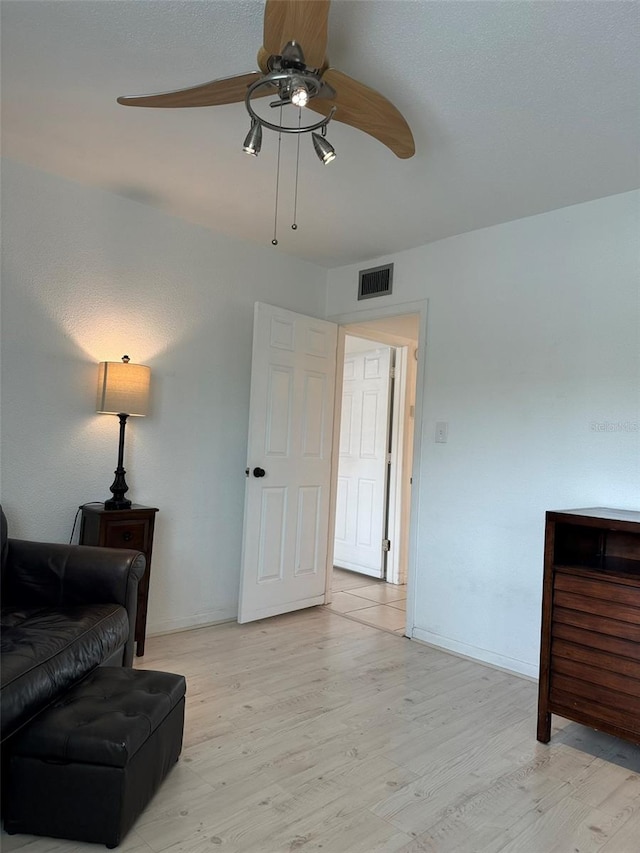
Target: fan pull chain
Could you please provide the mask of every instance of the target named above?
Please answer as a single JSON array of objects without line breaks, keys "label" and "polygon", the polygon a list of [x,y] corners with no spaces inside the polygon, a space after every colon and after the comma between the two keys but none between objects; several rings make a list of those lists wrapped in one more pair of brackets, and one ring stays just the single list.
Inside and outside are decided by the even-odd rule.
[{"label": "fan pull chain", "polygon": [[[299,164],[300,148],[300,132],[297,135],[297,146],[296,165],[295,180],[294,201],[293,222],[291,226],[292,230],[297,230],[297,211],[298,189]],[[298,110],[298,127],[301,128],[302,111],[300,107]]]},{"label": "fan pull chain", "polygon": [[[277,164],[276,187],[275,199],[274,220],[274,227],[272,245],[278,246],[277,233],[278,199],[279,195],[280,161],[281,149],[282,132],[278,132],[278,139]],[[280,106],[280,125],[282,125],[282,106]]]}]

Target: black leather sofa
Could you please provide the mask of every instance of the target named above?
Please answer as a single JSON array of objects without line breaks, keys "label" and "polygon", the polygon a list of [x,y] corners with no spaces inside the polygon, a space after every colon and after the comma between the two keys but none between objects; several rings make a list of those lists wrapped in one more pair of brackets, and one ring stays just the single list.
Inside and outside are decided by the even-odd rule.
[{"label": "black leather sofa", "polygon": [[1,741],[4,745],[9,738],[95,668],[102,665],[131,667],[133,661],[135,620],[138,584],[145,570],[145,556],[137,551],[23,541],[8,538],[6,519],[0,506],[1,540],[0,692]]}]

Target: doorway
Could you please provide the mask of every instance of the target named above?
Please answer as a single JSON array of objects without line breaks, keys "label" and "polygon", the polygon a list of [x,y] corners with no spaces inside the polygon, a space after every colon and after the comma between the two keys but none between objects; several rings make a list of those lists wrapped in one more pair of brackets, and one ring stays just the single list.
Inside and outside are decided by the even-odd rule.
[{"label": "doorway", "polygon": [[[427,300],[366,310],[322,320],[262,303],[255,304],[249,414],[244,523],[239,598],[238,622],[242,623],[331,602],[331,594],[338,452],[340,401],[345,334],[350,330],[346,324],[356,324],[358,332],[394,345],[404,333],[393,327],[407,314],[417,315],[420,347],[407,362],[417,374],[414,416],[407,421],[415,435],[412,452],[414,458],[411,478],[404,477],[403,487],[408,496],[403,510],[395,513],[396,524],[409,529],[407,548],[407,603],[405,636],[412,637],[415,623],[418,506],[423,408],[422,381],[427,324]],[[396,542],[404,542],[404,536],[394,536]]]},{"label": "doorway", "polygon": [[417,353],[420,323],[419,315],[411,314],[345,325],[340,328],[342,372],[339,365],[337,399],[341,401],[339,420],[339,446],[335,484],[333,534],[333,569],[329,568],[330,610],[354,620],[404,636],[407,624],[406,617],[414,421],[416,395]]}]

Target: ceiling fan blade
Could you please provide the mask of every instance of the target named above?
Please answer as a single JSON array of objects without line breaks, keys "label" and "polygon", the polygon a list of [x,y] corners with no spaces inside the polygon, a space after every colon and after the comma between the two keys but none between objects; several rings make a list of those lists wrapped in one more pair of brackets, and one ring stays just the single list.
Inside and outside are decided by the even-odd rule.
[{"label": "ceiling fan blade", "polygon": [[361,130],[377,139],[393,151],[400,158],[405,159],[415,155],[415,145],[412,133],[404,117],[390,101],[376,91],[333,68],[329,68],[322,77],[323,82],[328,83],[337,93],[334,98],[312,98],[306,107],[327,116],[333,106],[337,107],[333,120],[345,123]]},{"label": "ceiling fan blade", "polygon": [[[137,96],[121,96],[117,98],[117,102],[122,105],[142,107],[175,108],[212,106],[235,103],[244,101],[247,89],[252,83],[261,78],[262,74],[256,71],[228,78],[216,80],[188,88],[163,93]],[[260,97],[274,93],[269,87],[260,87],[252,97]]]},{"label": "ceiling fan blade", "polygon": [[271,55],[263,46],[259,48],[257,56],[257,63],[263,74],[269,73],[268,61]]},{"label": "ceiling fan blade", "polygon": [[267,0],[265,5],[264,28],[264,47],[268,55],[280,55],[284,46],[291,41],[298,42],[303,51],[306,65],[310,68],[320,68],[324,65],[327,43],[327,31],[330,0]]}]

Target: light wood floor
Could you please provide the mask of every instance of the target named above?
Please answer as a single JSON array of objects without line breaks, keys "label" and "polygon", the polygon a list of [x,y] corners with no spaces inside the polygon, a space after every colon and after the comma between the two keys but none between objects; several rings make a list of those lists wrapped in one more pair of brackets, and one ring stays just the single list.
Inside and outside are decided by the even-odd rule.
[{"label": "light wood floor", "polygon": [[[640,849],[640,748],[556,718],[551,745],[544,746],[535,741],[536,686],[532,682],[446,654],[388,632],[381,631],[318,608],[243,626],[233,623],[148,640],[146,656],[136,665],[186,674],[188,698],[184,754],[119,850],[123,853],[384,853],[637,853]],[[3,834],[1,850],[28,853],[75,853],[103,849],[95,846]]]}]

